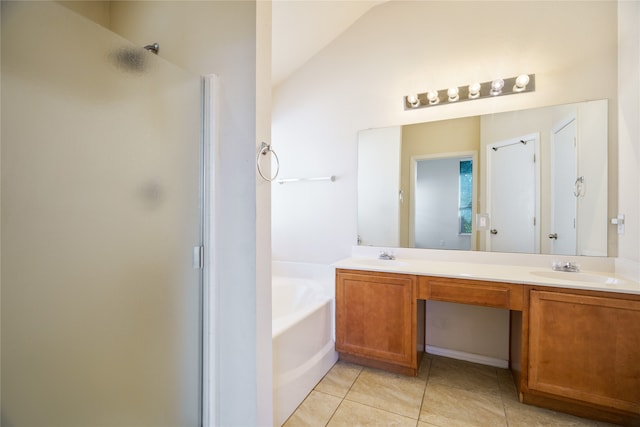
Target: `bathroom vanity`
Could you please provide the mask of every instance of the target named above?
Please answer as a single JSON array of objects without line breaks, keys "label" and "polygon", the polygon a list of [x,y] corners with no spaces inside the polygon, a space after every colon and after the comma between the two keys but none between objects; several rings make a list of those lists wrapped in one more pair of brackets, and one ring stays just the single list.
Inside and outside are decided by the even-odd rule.
[{"label": "bathroom vanity", "polygon": [[509,366],[515,380],[521,402],[624,425],[640,425],[640,287],[637,283],[617,278],[594,274],[535,271],[527,267],[508,266],[498,269],[459,263],[431,262],[421,260],[391,261],[349,259],[336,264],[336,347],[341,359],[406,375],[416,375],[424,349],[426,300],[432,300],[500,308],[510,311],[510,355]]}]

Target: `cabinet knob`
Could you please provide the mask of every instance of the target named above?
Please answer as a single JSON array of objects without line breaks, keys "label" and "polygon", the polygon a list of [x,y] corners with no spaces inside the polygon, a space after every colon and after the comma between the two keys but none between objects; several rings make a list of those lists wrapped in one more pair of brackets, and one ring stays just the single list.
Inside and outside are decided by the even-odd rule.
[{"label": "cabinet knob", "polygon": [[494,235],[498,234],[498,230],[496,229],[492,229],[491,228],[490,233]]},{"label": "cabinet knob", "polygon": [[551,239],[557,239],[558,237],[557,233],[552,233],[548,235],[548,238]]}]

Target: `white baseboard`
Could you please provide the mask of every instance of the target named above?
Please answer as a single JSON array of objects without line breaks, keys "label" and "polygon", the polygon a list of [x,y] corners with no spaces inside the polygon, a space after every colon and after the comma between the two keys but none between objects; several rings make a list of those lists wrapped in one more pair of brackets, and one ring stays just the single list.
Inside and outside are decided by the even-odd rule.
[{"label": "white baseboard", "polygon": [[508,367],[508,360],[504,360],[476,354],[448,349],[427,345],[425,347],[425,351],[430,354],[442,356],[460,360],[506,369]]}]

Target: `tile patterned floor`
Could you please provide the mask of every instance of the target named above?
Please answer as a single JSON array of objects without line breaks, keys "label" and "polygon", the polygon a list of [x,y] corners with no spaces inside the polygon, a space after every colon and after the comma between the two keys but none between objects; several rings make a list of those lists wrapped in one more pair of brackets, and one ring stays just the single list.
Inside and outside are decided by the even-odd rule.
[{"label": "tile patterned floor", "polygon": [[425,355],[417,377],[406,377],[339,361],[316,386],[283,426],[286,427],[346,426],[451,427],[531,427],[539,426],[602,427],[611,425],[522,404],[517,399],[516,391],[510,372],[506,370],[437,356]]}]

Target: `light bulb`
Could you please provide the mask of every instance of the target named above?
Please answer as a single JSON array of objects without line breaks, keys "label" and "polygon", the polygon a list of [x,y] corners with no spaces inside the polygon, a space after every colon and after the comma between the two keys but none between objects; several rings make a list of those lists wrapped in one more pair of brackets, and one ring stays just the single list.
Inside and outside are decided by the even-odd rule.
[{"label": "light bulb", "polygon": [[497,80],[492,81],[491,86],[491,92],[490,90],[491,95],[495,96],[500,94],[501,93],[504,86],[504,80],[500,79],[495,79]]},{"label": "light bulb", "polygon": [[428,99],[430,104],[435,104],[439,103],[439,101],[438,92],[435,90],[429,90],[427,93],[427,99]]},{"label": "light bulb", "polygon": [[474,99],[479,97],[481,88],[481,84],[477,82],[475,82],[468,86],[469,97],[470,99]]},{"label": "light bulb", "polygon": [[521,92],[525,90],[530,80],[529,76],[527,74],[524,74],[520,75],[516,78],[514,88],[513,86],[513,91],[517,92]]},{"label": "light bulb", "polygon": [[448,101],[451,102],[455,102],[459,100],[459,91],[458,87],[452,87],[447,90],[448,97]]},{"label": "light bulb", "polygon": [[407,99],[407,101],[411,107],[416,107],[420,105],[420,102],[417,95],[408,95],[406,99]]}]

